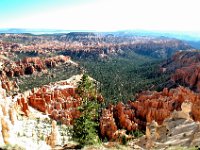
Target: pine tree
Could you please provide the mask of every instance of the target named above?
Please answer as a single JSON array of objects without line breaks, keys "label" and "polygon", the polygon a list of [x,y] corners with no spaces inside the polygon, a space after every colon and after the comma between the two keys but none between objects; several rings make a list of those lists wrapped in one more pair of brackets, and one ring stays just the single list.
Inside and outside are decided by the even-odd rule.
[{"label": "pine tree", "polygon": [[79,83],[78,84],[77,93],[78,91],[78,93],[82,98],[83,99],[91,97],[95,97],[96,96],[96,92],[95,88],[96,88],[93,82],[93,81],[90,80],[88,75],[87,74],[83,74],[83,75]]},{"label": "pine tree", "polygon": [[[75,119],[73,126],[73,127],[70,132],[73,140],[79,143],[82,147],[85,145],[89,145],[94,144],[98,142],[98,132],[97,134],[98,124],[97,120],[98,116],[98,111],[99,105],[96,99],[95,93],[96,93],[95,87],[93,83],[89,78],[88,75],[84,74],[80,82],[79,83],[77,90],[82,99],[82,104],[79,109],[80,113],[81,111],[81,116],[77,119]],[[91,97],[91,96],[93,96],[92,100]]]}]

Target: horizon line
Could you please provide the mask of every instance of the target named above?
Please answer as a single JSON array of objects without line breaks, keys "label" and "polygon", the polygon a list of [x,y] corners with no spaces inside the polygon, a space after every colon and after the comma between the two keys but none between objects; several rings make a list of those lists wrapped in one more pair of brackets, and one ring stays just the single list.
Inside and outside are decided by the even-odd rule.
[{"label": "horizon line", "polygon": [[159,32],[168,33],[180,33],[185,32],[182,34],[187,33],[200,33],[200,31],[186,30],[166,30],[162,29],[164,30],[147,29],[126,29],[110,30],[98,30],[90,29],[92,30],[88,29],[69,29],[53,28],[20,28],[14,27],[10,28],[2,27],[4,28],[0,28],[0,30],[33,30],[34,32],[34,30],[38,31],[36,30],[53,31],[69,31],[84,32],[114,32],[129,31],[129,32],[134,31],[149,32],[156,32],[161,33]]}]

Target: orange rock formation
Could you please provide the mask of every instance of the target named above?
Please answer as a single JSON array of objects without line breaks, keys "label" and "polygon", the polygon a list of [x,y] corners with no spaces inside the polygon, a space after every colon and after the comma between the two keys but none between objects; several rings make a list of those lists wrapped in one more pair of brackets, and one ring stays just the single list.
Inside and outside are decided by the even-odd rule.
[{"label": "orange rock formation", "polygon": [[66,88],[53,88],[45,86],[41,88],[36,92],[34,91],[28,98],[29,105],[39,110],[40,111],[50,115],[51,118],[61,122],[68,125],[73,123],[73,119],[77,118],[80,116],[80,112],[77,109],[78,105],[79,107],[81,103],[81,100],[77,94],[75,93],[75,89],[73,86],[69,85],[66,83],[67,84],[62,86]]},{"label": "orange rock formation", "polygon": [[[154,119],[160,126],[166,118],[170,117],[171,113],[175,110],[177,111],[181,111],[181,106],[183,102],[191,102],[192,106],[191,117],[196,121],[200,121],[200,106],[199,108],[200,100],[200,94],[195,93],[188,89],[183,87],[178,87],[178,88],[167,90],[169,89],[164,89],[160,92],[151,91],[153,92],[148,91],[140,93],[133,102],[129,101],[126,105],[120,102],[114,106],[113,105],[104,110],[101,117],[100,125],[101,133],[103,137],[107,137],[109,139],[113,139],[114,132],[119,129],[125,129],[128,131],[134,131],[137,129],[141,129],[146,130],[146,124],[151,123]],[[112,123],[113,128],[110,127]],[[116,128],[117,125],[117,129]]]}]

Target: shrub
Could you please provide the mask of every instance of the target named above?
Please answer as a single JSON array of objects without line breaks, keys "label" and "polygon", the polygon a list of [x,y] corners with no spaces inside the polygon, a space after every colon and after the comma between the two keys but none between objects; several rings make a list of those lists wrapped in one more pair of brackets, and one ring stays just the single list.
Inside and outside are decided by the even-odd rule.
[{"label": "shrub", "polygon": [[138,130],[134,131],[133,130],[130,134],[134,135],[134,137],[138,138],[144,135],[144,133],[142,131]]},{"label": "shrub", "polygon": [[122,143],[123,145],[127,145],[127,139],[125,135],[123,135],[122,138]]}]

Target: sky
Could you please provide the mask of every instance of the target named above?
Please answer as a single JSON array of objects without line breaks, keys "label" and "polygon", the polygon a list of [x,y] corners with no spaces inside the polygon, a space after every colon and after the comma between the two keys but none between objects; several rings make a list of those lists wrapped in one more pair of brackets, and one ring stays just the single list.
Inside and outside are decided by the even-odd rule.
[{"label": "sky", "polygon": [[169,31],[181,31],[200,32],[200,10],[199,8],[200,0],[0,0],[0,28],[20,28],[43,29],[53,29],[76,30],[86,30],[105,31],[128,30],[146,30]]}]

